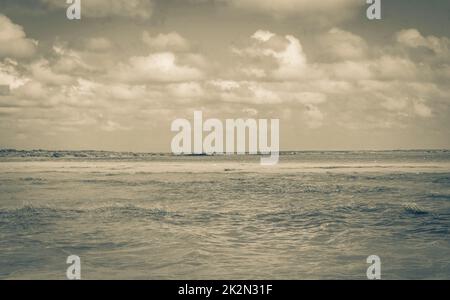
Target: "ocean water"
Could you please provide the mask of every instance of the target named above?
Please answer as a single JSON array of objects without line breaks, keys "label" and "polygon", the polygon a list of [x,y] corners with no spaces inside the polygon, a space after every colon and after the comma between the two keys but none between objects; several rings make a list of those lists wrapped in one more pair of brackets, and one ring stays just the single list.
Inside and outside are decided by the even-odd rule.
[{"label": "ocean water", "polygon": [[3,150],[0,154],[0,279],[65,279],[67,257],[73,253],[81,258],[82,279],[366,279],[368,255],[378,255],[381,260],[382,279],[450,279],[450,151],[330,152],[302,152],[282,153],[278,166],[260,166],[258,157],[248,156],[180,157],[126,153],[21,151]]}]

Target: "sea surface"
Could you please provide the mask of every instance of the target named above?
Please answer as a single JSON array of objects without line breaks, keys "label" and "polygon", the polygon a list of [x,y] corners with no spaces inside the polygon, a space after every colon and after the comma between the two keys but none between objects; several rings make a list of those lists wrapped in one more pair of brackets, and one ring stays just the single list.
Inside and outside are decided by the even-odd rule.
[{"label": "sea surface", "polygon": [[22,151],[0,150],[0,279],[66,279],[67,256],[74,254],[81,258],[81,275],[83,279],[365,279],[369,255],[378,255],[381,260],[382,279],[450,279],[450,151],[320,152],[282,152],[279,165],[269,167],[260,165],[258,156],[184,156],[86,151],[76,152]]}]

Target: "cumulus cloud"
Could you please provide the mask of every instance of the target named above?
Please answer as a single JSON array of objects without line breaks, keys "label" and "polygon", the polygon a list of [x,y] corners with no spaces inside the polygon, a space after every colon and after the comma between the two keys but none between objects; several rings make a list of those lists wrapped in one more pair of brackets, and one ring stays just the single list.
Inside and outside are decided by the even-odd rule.
[{"label": "cumulus cloud", "polygon": [[[30,80],[25,83],[17,88],[17,89],[13,91],[13,95],[21,99],[32,100],[37,100],[44,99],[49,96],[49,93],[50,89],[43,84],[39,82],[32,80]],[[39,102],[35,104],[39,105]]]},{"label": "cumulus cloud", "polygon": [[441,38],[431,35],[426,37],[421,34],[417,29],[405,29],[407,30],[402,30],[396,33],[396,38],[398,42],[406,46],[413,48],[424,47],[428,48],[432,50],[436,53],[444,53],[450,51],[450,39],[446,37],[441,37]]},{"label": "cumulus cloud", "polygon": [[390,111],[404,111],[404,110],[407,106],[408,103],[407,98],[403,98],[399,97],[400,98],[395,98],[391,96],[387,96],[381,95],[380,99],[381,98],[382,98],[386,99],[381,104],[383,107]]},{"label": "cumulus cloud", "polygon": [[103,130],[109,132],[113,132],[119,130],[130,130],[130,128],[122,125],[119,123],[111,120],[107,120],[105,123],[100,125],[101,130]]},{"label": "cumulus cloud", "polygon": [[172,32],[165,34],[161,33],[153,36],[144,30],[142,38],[143,41],[150,49],[158,51],[164,51],[168,50],[173,51],[188,51],[190,47],[189,42],[184,38],[176,32]]},{"label": "cumulus cloud", "polygon": [[[163,32],[156,32],[160,26],[148,27],[148,23],[119,22],[109,31],[92,30],[91,35],[64,41],[65,26],[61,26],[61,37],[47,36],[37,55],[28,60],[0,58],[0,85],[8,86],[11,91],[6,95],[0,95],[0,126],[13,124],[23,132],[36,128],[45,132],[71,134],[84,131],[89,133],[97,131],[104,136],[122,133],[141,136],[143,129],[156,128],[157,134],[166,128],[163,122],[178,117],[193,107],[200,108],[213,117],[253,116],[282,118],[283,128],[293,128],[286,141],[302,135],[299,128],[316,133],[332,130],[356,133],[373,130],[390,131],[394,129],[428,125],[434,122],[448,122],[448,109],[450,68],[447,37],[424,36],[418,29],[408,29],[383,35],[390,43],[382,44],[371,36],[361,36],[343,26],[317,27],[314,35],[304,34],[302,28],[287,29],[292,20],[282,19],[283,25],[270,24],[281,19],[257,16],[254,21],[264,20],[255,29],[254,24],[245,28],[215,28],[189,31],[190,40],[179,34],[176,22],[170,23]],[[274,16],[292,16],[304,13],[295,10],[318,11],[318,15],[327,15],[329,7],[345,8],[344,1],[306,1],[285,1],[281,0],[274,8],[272,2],[244,0],[240,3],[228,3],[233,7]],[[27,39],[20,26],[13,24],[15,34],[4,35],[10,40]],[[95,16],[132,16],[128,11],[120,13],[110,8],[106,11]],[[103,24],[104,20],[89,20],[93,23]],[[127,23],[117,31],[118,24]]]},{"label": "cumulus cloud", "polygon": [[[55,43],[52,48],[54,55],[52,58],[52,62],[46,62],[52,72],[71,75],[81,74],[85,75],[85,72],[96,68],[91,64],[86,61],[82,53],[70,48],[63,43]],[[94,62],[98,65],[100,62]]]},{"label": "cumulus cloud", "polygon": [[200,83],[196,82],[180,82],[182,83],[169,84],[168,87],[168,91],[170,95],[176,99],[183,99],[198,100],[204,97],[205,93],[204,89]]},{"label": "cumulus cloud", "polygon": [[432,112],[430,108],[422,101],[415,101],[414,104],[414,110],[417,115],[424,118],[428,118],[432,116]]},{"label": "cumulus cloud", "polygon": [[230,102],[243,104],[266,105],[277,105],[282,104],[294,107],[304,107],[317,106],[327,101],[327,96],[323,93],[314,90],[316,89],[295,83],[279,82],[275,81],[271,82],[245,81],[241,81],[223,80],[219,79],[209,81],[206,85],[208,94],[224,102]]},{"label": "cumulus cloud", "polygon": [[320,36],[319,39],[319,44],[325,57],[336,60],[353,60],[365,58],[367,54],[368,50],[368,46],[364,39],[359,36],[347,31],[337,28],[331,28],[327,33]]},{"label": "cumulus cloud", "polygon": [[[416,29],[406,29],[400,31],[396,33],[395,37],[397,42],[407,48],[419,50],[424,49],[428,50],[431,55],[431,59],[436,59],[447,63],[450,58],[450,39],[447,37],[437,37],[432,35],[428,36],[424,36]],[[423,59],[427,58],[427,53],[420,52],[418,56]]]},{"label": "cumulus cloud", "polygon": [[0,57],[22,58],[31,56],[35,53],[37,44],[38,42],[35,40],[26,38],[26,34],[21,26],[13,23],[9,18],[4,15],[0,14]]},{"label": "cumulus cloud", "polygon": [[159,53],[154,53],[147,56],[139,56],[131,57],[126,64],[120,64],[118,68],[114,70],[113,77],[125,82],[141,83],[160,82],[170,82],[191,81],[200,80],[203,76],[203,72],[199,69],[192,66],[178,64],[177,57],[173,52],[161,52]]},{"label": "cumulus cloud", "polygon": [[[234,46],[231,51],[238,57],[235,78],[242,78],[235,80],[216,80],[208,82],[208,93],[221,101],[251,105],[284,105],[300,111],[305,125],[310,128],[321,128],[329,117],[342,126],[357,129],[359,122],[363,122],[365,114],[373,116],[380,114],[378,118],[372,118],[365,123],[366,128],[390,128],[404,125],[408,117],[417,116],[425,118],[432,116],[431,105],[420,101],[418,97],[442,99],[449,95],[438,86],[426,84],[434,71],[426,63],[417,61],[403,52],[379,47],[369,54],[369,47],[364,38],[350,32],[337,28],[333,28],[319,37],[319,42],[326,50],[319,55],[320,61],[309,60],[300,39],[292,35],[278,35],[267,30],[259,30],[249,37],[247,46]],[[348,104],[349,113],[342,114],[343,107],[334,103]],[[330,111],[342,112],[330,117]],[[351,113],[358,116],[353,118],[346,115]]]},{"label": "cumulus cloud", "polygon": [[380,79],[401,80],[409,79],[414,81],[418,76],[418,69],[415,63],[407,58],[395,56],[384,55],[374,61],[372,66],[373,70],[374,68],[375,76]]},{"label": "cumulus cloud", "polygon": [[302,75],[305,70],[306,62],[306,58],[299,40],[293,36],[287,34],[286,39],[288,40],[288,44],[285,50],[278,52],[274,52],[273,55],[277,60],[279,64],[278,69],[274,71],[274,76],[279,79],[286,79],[295,78]]},{"label": "cumulus cloud", "polygon": [[270,40],[271,38],[275,36],[275,34],[269,31],[263,30],[257,30],[252,36],[252,38],[258,40],[262,42],[266,42]]},{"label": "cumulus cloud", "polygon": [[106,38],[102,37],[95,37],[85,40],[85,45],[86,49],[94,51],[104,51],[109,50],[112,46],[112,44],[110,40]]},{"label": "cumulus cloud", "polygon": [[[258,30],[251,37],[252,41],[251,46],[244,48],[238,48],[234,47],[231,51],[248,62],[252,66],[243,67],[242,72],[246,75],[251,76],[262,77],[267,74],[267,77],[278,80],[286,80],[298,78],[305,76],[307,63],[307,59],[300,41],[292,35],[280,36],[268,31]],[[256,60],[246,60],[250,58]]]},{"label": "cumulus cloud", "polygon": [[58,73],[53,71],[48,60],[44,59],[41,59],[29,65],[29,69],[34,79],[38,81],[46,84],[55,85],[61,85],[68,84],[72,81],[72,77],[68,75]]},{"label": "cumulus cloud", "polygon": [[209,86],[211,87],[210,92],[217,98],[225,102],[231,102],[245,104],[280,104],[284,102],[278,93],[264,85],[253,81],[239,81],[217,80],[209,81]]},{"label": "cumulus cloud", "polygon": [[425,46],[426,47],[430,45],[425,37],[421,35],[421,33],[416,29],[409,29],[405,30],[402,30],[396,33],[396,38],[398,42],[403,44],[409,47],[416,48],[421,46]]},{"label": "cumulus cloud", "polygon": [[370,60],[356,61],[341,61],[327,65],[321,65],[322,74],[326,74],[337,80],[351,80],[355,81],[372,79],[375,80],[412,80],[417,79],[425,74],[420,74],[418,66],[412,61],[407,58],[398,56],[385,55]]},{"label": "cumulus cloud", "polygon": [[7,87],[8,87],[8,91],[10,89],[15,89],[25,84],[28,80],[28,79],[21,74],[20,73],[17,69],[18,64],[15,60],[7,59],[3,62],[0,61],[0,85]]}]

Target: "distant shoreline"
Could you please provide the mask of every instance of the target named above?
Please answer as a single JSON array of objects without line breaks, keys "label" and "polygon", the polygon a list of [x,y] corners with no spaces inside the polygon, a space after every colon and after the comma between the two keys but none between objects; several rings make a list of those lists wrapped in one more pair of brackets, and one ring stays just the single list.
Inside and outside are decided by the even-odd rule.
[{"label": "distant shoreline", "polygon": [[[257,156],[266,155],[261,153],[255,154],[233,154],[229,155],[225,154],[195,154],[177,155],[166,152],[142,152],[120,151],[96,150],[51,150],[39,149],[29,150],[7,149],[0,149],[0,158],[16,157],[43,158],[140,158],[164,156],[165,157],[212,157],[217,156],[221,157],[226,156]],[[395,152],[414,153],[418,153],[422,152],[427,153],[445,153],[450,152],[450,149],[397,149],[393,150],[298,150],[280,151],[278,155],[283,156],[302,154],[335,153],[335,154],[342,153],[391,153]]]}]

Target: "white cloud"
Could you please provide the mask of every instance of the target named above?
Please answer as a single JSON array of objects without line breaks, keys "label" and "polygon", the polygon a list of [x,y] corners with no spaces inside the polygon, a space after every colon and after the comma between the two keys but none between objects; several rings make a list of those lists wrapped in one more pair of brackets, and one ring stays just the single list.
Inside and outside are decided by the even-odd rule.
[{"label": "white cloud", "polygon": [[213,80],[209,82],[212,86],[219,88],[220,90],[224,92],[228,92],[239,88],[240,86],[239,82],[231,80]]},{"label": "white cloud", "polygon": [[371,63],[368,61],[361,61],[357,62],[353,61],[344,61],[342,62],[337,62],[328,66],[327,65],[321,66],[326,70],[323,72],[330,76],[334,77],[339,80],[346,80],[344,81],[353,80],[360,80],[369,79],[373,78],[373,73],[371,69]]},{"label": "white cloud", "polygon": [[272,32],[262,30],[258,30],[253,34],[252,38],[258,40],[262,42],[266,42],[270,40],[271,38],[275,36]]},{"label": "white cloud", "polygon": [[413,62],[407,58],[395,56],[383,55],[378,59],[373,62],[372,67],[375,71],[378,78],[396,80],[415,79],[418,75],[418,69],[414,62]]},{"label": "white cloud", "polygon": [[133,101],[143,99],[145,99],[147,95],[147,91],[145,87],[146,86],[138,85],[115,84],[113,85],[107,85],[102,86],[104,97],[108,97],[111,99],[124,100]]},{"label": "white cloud", "polygon": [[[247,41],[240,41],[239,37],[231,37],[235,42],[232,53],[226,51],[227,43],[216,53],[201,53],[203,44],[198,44],[198,53],[192,53],[189,41],[175,32],[156,34],[142,31],[133,24],[131,30],[137,30],[140,47],[136,47],[136,35],[131,35],[124,40],[132,42],[120,44],[118,37],[114,38],[121,51],[112,48],[111,40],[101,37],[86,39],[73,49],[74,41],[63,43],[59,38],[51,51],[42,51],[37,59],[27,62],[8,59],[0,60],[0,83],[12,87],[9,95],[0,97],[0,114],[17,115],[21,126],[37,127],[44,132],[62,130],[76,132],[89,131],[120,131],[132,128],[157,128],[161,132],[163,123],[194,104],[214,116],[251,115],[280,117],[285,121],[285,128],[308,128],[324,130],[350,128],[359,131],[369,129],[412,128],[423,118],[428,122],[445,122],[443,115],[447,112],[449,95],[446,83],[450,77],[450,65],[448,60],[434,61],[421,58],[446,51],[446,39],[422,36],[418,31],[407,31],[396,34],[393,45],[378,45],[368,37],[368,42],[356,34],[334,27],[318,35],[318,40],[307,35],[277,34],[265,29],[247,35]],[[213,49],[207,40],[205,49]],[[294,133],[287,136],[301,138]],[[149,54],[142,55],[146,48]]]},{"label": "white cloud", "polygon": [[190,47],[189,42],[184,38],[176,32],[172,32],[165,34],[162,33],[154,36],[152,36],[146,31],[144,31],[142,36],[143,42],[153,50],[160,51],[188,51]]},{"label": "white cloud", "polygon": [[416,29],[408,29],[406,30],[402,30],[396,33],[396,40],[400,43],[406,45],[406,46],[416,48],[422,46],[427,46],[427,42],[426,38],[422,36],[420,32]]},{"label": "white cloud", "polygon": [[364,39],[350,32],[342,30],[338,28],[333,28],[319,38],[319,44],[321,48],[326,56],[332,59],[341,60],[348,60],[361,59],[365,57],[368,51],[368,47]]},{"label": "white cloud", "polygon": [[258,110],[257,110],[253,108],[245,108],[241,110],[243,111],[242,112],[246,114],[246,115],[253,116],[257,116],[258,114]]},{"label": "white cloud", "polygon": [[120,130],[130,130],[130,128],[122,125],[121,124],[111,120],[107,120],[105,123],[100,126],[100,129],[108,132],[112,132]]},{"label": "white cloud", "polygon": [[309,88],[294,82],[291,83],[274,81],[270,82],[247,81],[213,80],[206,83],[208,95],[218,99],[224,102],[229,102],[247,104],[265,105],[284,104],[291,106],[300,106],[317,105],[327,101],[327,97],[324,93],[316,92],[314,87]]},{"label": "white cloud", "polygon": [[[267,31],[259,30],[250,37],[253,41],[252,46],[245,48],[232,48],[233,53],[244,58],[243,64],[249,64],[249,66],[241,68],[241,72],[248,76],[253,77],[261,78],[266,75],[270,78],[278,80],[288,80],[301,78],[306,75],[307,60],[300,41],[295,37],[291,35],[279,36]],[[254,61],[249,59],[255,59],[259,65],[255,65]]]},{"label": "white cloud", "polygon": [[23,85],[19,87],[14,91],[14,95],[20,98],[31,99],[45,99],[49,94],[49,89],[41,83],[36,81],[28,81]]},{"label": "white cloud", "polygon": [[82,56],[82,53],[75,50],[71,49],[65,45],[60,43],[56,43],[53,47],[53,50],[56,55],[52,63],[52,68],[55,72],[69,74],[73,75],[75,72],[79,72],[92,70],[95,68],[87,63]]},{"label": "white cloud", "polygon": [[9,87],[11,89],[15,89],[25,84],[28,80],[28,79],[21,75],[17,69],[17,62],[9,59],[7,59],[3,62],[0,61],[0,85],[4,85]]},{"label": "white cloud", "polygon": [[401,98],[386,96],[388,97],[383,97],[386,99],[385,100],[381,105],[388,110],[393,111],[403,111],[406,107],[408,103],[407,99],[405,98]]},{"label": "white cloud", "polygon": [[33,55],[36,51],[37,41],[30,39],[26,38],[26,35],[22,27],[18,25],[13,23],[9,18],[1,14],[0,15],[0,57],[9,57],[20,58],[29,57]]},{"label": "white cloud", "polygon": [[353,61],[349,60],[341,61],[331,64],[320,65],[323,74],[326,74],[340,80],[363,80],[372,79],[395,80],[410,80],[417,79],[419,75],[424,76],[427,74],[420,74],[416,65],[416,64],[407,58],[398,56],[383,55],[377,58],[369,59],[358,61]]},{"label": "white cloud", "polygon": [[402,30],[396,33],[396,38],[397,42],[407,47],[412,48],[418,48],[423,47],[429,49],[433,51],[435,55],[450,59],[450,39],[446,37],[427,36],[423,36],[417,29],[405,29],[407,30]]},{"label": "white cloud", "polygon": [[30,71],[34,79],[42,83],[53,85],[59,85],[70,84],[72,80],[72,77],[67,75],[57,73],[52,70],[50,66],[50,62],[45,59],[40,59],[29,66]]},{"label": "white cloud", "polygon": [[110,49],[112,46],[112,44],[110,40],[106,38],[102,37],[96,37],[94,38],[90,38],[85,41],[85,45],[88,50],[97,51],[104,51]]},{"label": "white cloud", "polygon": [[432,116],[432,112],[430,108],[422,101],[415,101],[414,104],[414,110],[417,115],[424,118],[428,118]]},{"label": "white cloud", "polygon": [[286,38],[289,42],[289,43],[284,51],[276,52],[273,53],[274,57],[278,60],[279,65],[278,69],[274,71],[274,76],[279,79],[290,79],[300,77],[305,75],[304,73],[306,66],[306,58],[299,40],[293,36],[287,34]]},{"label": "white cloud", "polygon": [[194,81],[201,79],[203,75],[202,71],[194,67],[186,65],[180,65],[177,61],[177,57],[174,53],[168,52],[161,52],[148,55],[149,56],[136,56],[130,58],[127,64],[121,64],[114,71],[113,77],[122,81],[123,82],[144,83],[157,82],[171,82]]},{"label": "white cloud", "polygon": [[170,84],[168,86],[168,90],[170,95],[176,98],[193,99],[197,100],[203,97],[205,93],[203,87],[197,82],[184,82],[180,83]]},{"label": "white cloud", "polygon": [[215,98],[219,99],[224,102],[229,102],[245,104],[279,104],[283,102],[283,100],[277,92],[261,83],[252,81],[243,81],[221,80],[213,80],[206,84],[210,87],[209,92]]},{"label": "white cloud", "polygon": [[306,92],[302,91],[302,89],[297,90],[299,91],[291,91],[286,93],[285,96],[287,99],[291,99],[295,102],[307,105],[313,104],[315,105],[326,102],[327,98],[325,94],[317,92]]}]

